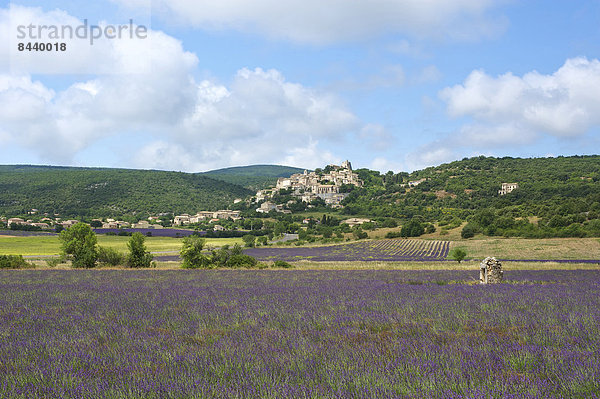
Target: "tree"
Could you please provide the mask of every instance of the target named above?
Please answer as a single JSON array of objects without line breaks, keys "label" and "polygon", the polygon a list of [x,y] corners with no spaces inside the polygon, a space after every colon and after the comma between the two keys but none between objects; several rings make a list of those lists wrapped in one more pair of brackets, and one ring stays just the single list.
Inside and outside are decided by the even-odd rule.
[{"label": "tree", "polygon": [[205,239],[193,235],[188,237],[184,238],[182,248],[180,251],[180,255],[183,260],[182,264],[182,268],[188,268],[192,269],[199,268],[212,268],[210,259],[202,253],[205,243]]},{"label": "tree", "polygon": [[101,228],[103,224],[102,223],[102,222],[98,220],[94,220],[90,222],[90,226],[94,228]]},{"label": "tree", "polygon": [[323,227],[322,229],[321,227],[321,232],[324,238],[331,238],[333,234],[333,229],[330,227]]},{"label": "tree", "polygon": [[61,247],[63,254],[72,259],[72,264],[74,268],[91,268],[95,267],[98,255],[97,244],[97,237],[89,225],[80,222],[61,232],[59,238],[62,243]]},{"label": "tree", "polygon": [[365,232],[364,232],[360,226],[356,226],[353,230],[353,235],[355,238],[356,239],[361,240],[359,239],[364,239],[368,238],[368,234]]},{"label": "tree", "polygon": [[151,266],[153,258],[153,256],[150,252],[146,250],[145,242],[145,238],[140,232],[136,232],[132,234],[132,235],[127,244],[129,251],[130,251],[127,257],[127,263],[129,267],[134,268],[147,268]]},{"label": "tree", "polygon": [[455,260],[459,263],[463,260],[464,260],[467,254],[462,248],[456,248],[452,250],[450,254],[450,257]]},{"label": "tree", "polygon": [[422,225],[419,221],[414,218],[404,225],[403,226],[401,230],[401,236],[404,237],[418,237],[424,234],[424,229]]},{"label": "tree", "polygon": [[248,234],[242,237],[242,239],[244,242],[246,247],[254,247],[255,245],[256,237],[252,235]]},{"label": "tree", "polygon": [[275,236],[279,236],[286,232],[287,228],[287,226],[285,222],[280,222],[282,221],[278,222],[277,223],[274,228],[274,234]]}]

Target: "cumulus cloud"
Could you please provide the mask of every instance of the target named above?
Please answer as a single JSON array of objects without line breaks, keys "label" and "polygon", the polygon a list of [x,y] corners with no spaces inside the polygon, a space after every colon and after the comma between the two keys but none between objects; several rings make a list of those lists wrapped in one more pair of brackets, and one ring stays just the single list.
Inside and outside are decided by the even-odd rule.
[{"label": "cumulus cloud", "polygon": [[462,157],[494,152],[498,148],[510,148],[536,145],[541,140],[547,137],[571,141],[576,138],[583,137],[600,127],[600,60],[583,58],[567,59],[558,70],[551,74],[544,74],[534,71],[520,77],[509,73],[494,78],[480,70],[473,71],[462,84],[446,88],[439,93],[439,97],[446,102],[448,114],[455,118],[467,118],[470,120],[447,136],[421,147],[406,158],[412,167],[430,166]]},{"label": "cumulus cloud", "polygon": [[[593,127],[600,125],[600,61],[583,58],[573,58],[566,61],[564,65],[551,75],[545,75],[534,71],[519,77],[509,73],[495,78],[479,70],[473,71],[462,84],[447,88],[440,92],[440,98],[447,102],[449,114],[454,117],[471,116],[479,125],[488,126],[483,130],[497,131],[508,140],[516,139],[519,131],[526,132],[528,136],[538,133],[561,137],[572,137],[585,134]],[[473,136],[474,126],[466,129]]]},{"label": "cumulus cloud", "polygon": [[[37,53],[45,59],[38,61],[27,59],[18,63],[11,53],[11,70],[0,74],[0,127],[7,142],[35,151],[45,160],[56,162],[68,162],[79,152],[95,141],[107,136],[138,129],[166,128],[179,120],[194,109],[196,93],[191,74],[197,63],[196,56],[183,50],[180,42],[160,32],[151,32],[152,37],[145,41],[117,40],[106,46],[94,47],[93,56],[84,51],[79,53],[77,48],[69,47],[69,53],[53,52],[53,56]],[[61,24],[77,26],[81,21],[59,10],[44,12],[39,8],[12,6],[7,9],[0,10],[0,32],[14,34],[14,24],[28,22],[44,25]],[[42,82],[33,80],[30,74],[42,71],[51,73],[58,71],[64,66],[66,72],[72,72],[73,64],[77,72],[110,70],[111,74],[101,74],[91,80],[76,82],[64,90],[56,92],[46,87]],[[2,39],[11,42],[12,37]]]},{"label": "cumulus cloud", "polygon": [[[54,91],[27,73],[0,73],[0,139],[3,144],[33,151],[44,161],[70,163],[75,156],[106,137],[147,134],[139,148],[130,149],[131,159],[123,160],[133,166],[194,171],[237,164],[275,162],[315,167],[335,157],[333,153],[321,150],[320,143],[336,141],[360,130],[362,125],[356,116],[334,95],[287,81],[280,71],[242,68],[227,84],[206,80],[199,82],[194,79],[198,61],[195,55],[185,51],[179,41],[161,32],[151,31],[152,41],[113,43],[108,49],[107,62],[120,73],[100,74],[90,79],[75,82],[65,89]],[[46,15],[38,9],[20,8],[18,12],[24,15],[33,13],[42,20],[59,16],[67,21],[73,18],[58,11]],[[136,68],[136,57],[144,57],[150,61],[148,68]],[[81,62],[95,63],[101,60],[92,58]],[[6,18],[0,25],[0,31],[6,27]]]},{"label": "cumulus cloud", "polygon": [[[177,45],[178,41],[160,32],[151,30],[145,25],[141,26],[129,21],[121,21],[110,24],[104,21],[81,20],[61,10],[44,11],[41,7],[28,7],[11,4],[8,8],[0,9],[0,40],[8,45],[0,46],[0,54],[4,60],[3,69],[8,69],[13,73],[60,74],[128,74],[147,73],[156,68],[171,67],[175,61],[183,61],[182,66],[197,62],[196,56],[181,51]],[[19,51],[17,43],[46,42],[66,44],[64,51]],[[167,58],[174,55],[185,55],[186,60]],[[116,38],[107,39],[107,31]],[[139,29],[143,29],[138,33],[128,34]],[[92,33],[99,38],[92,39]]]},{"label": "cumulus cloud", "polygon": [[171,135],[179,143],[185,143],[185,151],[197,154],[203,161],[203,170],[218,163],[227,165],[256,163],[268,160],[278,163],[315,166],[332,157],[331,153],[320,150],[318,146],[319,140],[340,140],[347,134],[361,128],[358,119],[334,96],[286,81],[282,74],[276,70],[244,69],[239,70],[229,87],[207,81],[198,84],[198,96],[194,112],[182,120],[180,126]]},{"label": "cumulus cloud", "polygon": [[[276,39],[282,38],[303,43],[319,44],[370,38],[381,34],[398,33],[421,37],[450,38],[471,40],[475,37],[491,36],[505,28],[505,19],[488,17],[488,12],[504,1],[498,0],[382,0],[360,1],[334,0],[323,1],[315,0],[255,0],[250,2],[245,0],[156,0],[154,4],[155,14],[163,14],[180,22],[203,29],[214,30],[233,29],[260,33]],[[112,0],[117,3],[134,8],[140,0]]]}]

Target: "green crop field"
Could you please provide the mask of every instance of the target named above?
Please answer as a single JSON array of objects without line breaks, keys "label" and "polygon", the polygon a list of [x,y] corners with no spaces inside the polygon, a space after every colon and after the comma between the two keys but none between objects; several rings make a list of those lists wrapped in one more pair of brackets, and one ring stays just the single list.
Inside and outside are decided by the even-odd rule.
[{"label": "green crop field", "polygon": [[[60,242],[57,236],[44,236],[22,237],[0,236],[0,255],[48,256],[49,255],[58,255],[60,252]],[[183,239],[166,237],[147,237],[145,242],[148,250],[152,252],[161,252],[178,251],[181,247]],[[127,251],[127,242],[130,238],[126,236],[110,236],[98,235],[98,245],[113,248],[123,252]],[[236,243],[242,244],[241,238],[206,238],[207,246],[220,246],[228,244],[232,245]]]},{"label": "green crop field", "polygon": [[506,259],[545,259],[549,260],[560,259],[568,259],[585,260],[587,259],[600,260],[600,240],[596,238],[558,238],[536,239],[510,238],[485,238],[481,239],[474,239],[455,241],[450,247],[461,247],[465,249],[467,253],[467,258],[483,259],[488,256],[493,256]]}]

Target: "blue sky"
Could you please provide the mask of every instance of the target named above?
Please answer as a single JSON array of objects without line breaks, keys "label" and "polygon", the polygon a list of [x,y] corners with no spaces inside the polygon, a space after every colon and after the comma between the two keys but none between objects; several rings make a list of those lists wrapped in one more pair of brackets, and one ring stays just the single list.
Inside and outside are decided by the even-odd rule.
[{"label": "blue sky", "polygon": [[[18,2],[0,2],[0,33],[3,44],[0,68],[0,162],[163,169],[196,172],[222,167],[255,164],[281,164],[312,168],[350,158],[354,166],[381,170],[409,171],[475,155],[534,157],[598,153],[600,138],[600,0],[566,2],[491,0],[373,0],[369,1],[315,0],[220,0],[118,0],[90,2],[25,0]],[[131,19],[151,30],[147,38],[99,40],[93,46],[81,39],[42,40],[68,44],[65,52],[19,52],[16,45],[37,40],[16,38],[16,25],[81,25],[83,21],[101,26],[126,24]]]}]

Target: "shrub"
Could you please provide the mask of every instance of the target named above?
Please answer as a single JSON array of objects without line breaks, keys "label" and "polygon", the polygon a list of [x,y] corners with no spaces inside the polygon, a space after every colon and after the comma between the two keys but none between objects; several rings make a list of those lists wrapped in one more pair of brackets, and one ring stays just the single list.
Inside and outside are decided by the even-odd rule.
[{"label": "shrub", "polygon": [[134,268],[147,268],[152,265],[153,255],[146,250],[145,241],[145,237],[140,233],[136,231],[131,237],[127,244],[130,252],[127,258],[127,263],[129,267]]},{"label": "shrub", "polygon": [[98,261],[101,263],[112,266],[116,266],[124,263],[124,255],[113,248],[99,246],[98,251]]},{"label": "shrub", "polygon": [[392,219],[386,219],[381,223],[381,227],[386,228],[394,228],[398,226],[396,220]]},{"label": "shrub", "polygon": [[35,268],[34,264],[26,262],[22,255],[0,255],[0,269],[16,269],[31,268]]},{"label": "shrub", "polygon": [[226,267],[233,268],[252,268],[257,266],[258,262],[256,259],[248,255],[242,254],[237,254],[229,257],[226,264]]},{"label": "shrub", "polygon": [[295,267],[286,261],[278,260],[274,262],[272,267],[279,268],[293,268]]},{"label": "shrub", "polygon": [[213,267],[227,267],[227,263],[231,256],[238,255],[242,255],[242,249],[240,245],[236,243],[231,249],[229,245],[225,245],[220,249],[211,251],[211,256],[209,260]]},{"label": "shrub", "polygon": [[474,237],[476,232],[476,228],[470,223],[468,223],[468,224],[464,226],[461,232],[461,237],[464,239],[466,239]]},{"label": "shrub", "polygon": [[425,233],[430,234],[435,233],[436,229],[434,225],[432,224],[428,224],[425,229]]},{"label": "shrub", "polygon": [[243,254],[242,248],[239,244],[235,244],[232,248],[225,244],[221,249],[211,251],[210,259],[207,256],[208,268],[215,268],[220,267],[229,268],[265,268],[265,264],[260,264],[256,259],[248,255]]},{"label": "shrub", "polygon": [[59,258],[54,258],[46,259],[45,262],[47,266],[53,268],[57,266],[59,264],[64,262],[66,260],[62,257],[57,257]]},{"label": "shrub", "polygon": [[371,222],[366,222],[361,225],[362,229],[372,231],[376,229],[376,227],[375,223]]},{"label": "shrub", "polygon": [[256,238],[254,235],[247,234],[243,236],[242,239],[244,242],[246,247],[254,247]]}]

